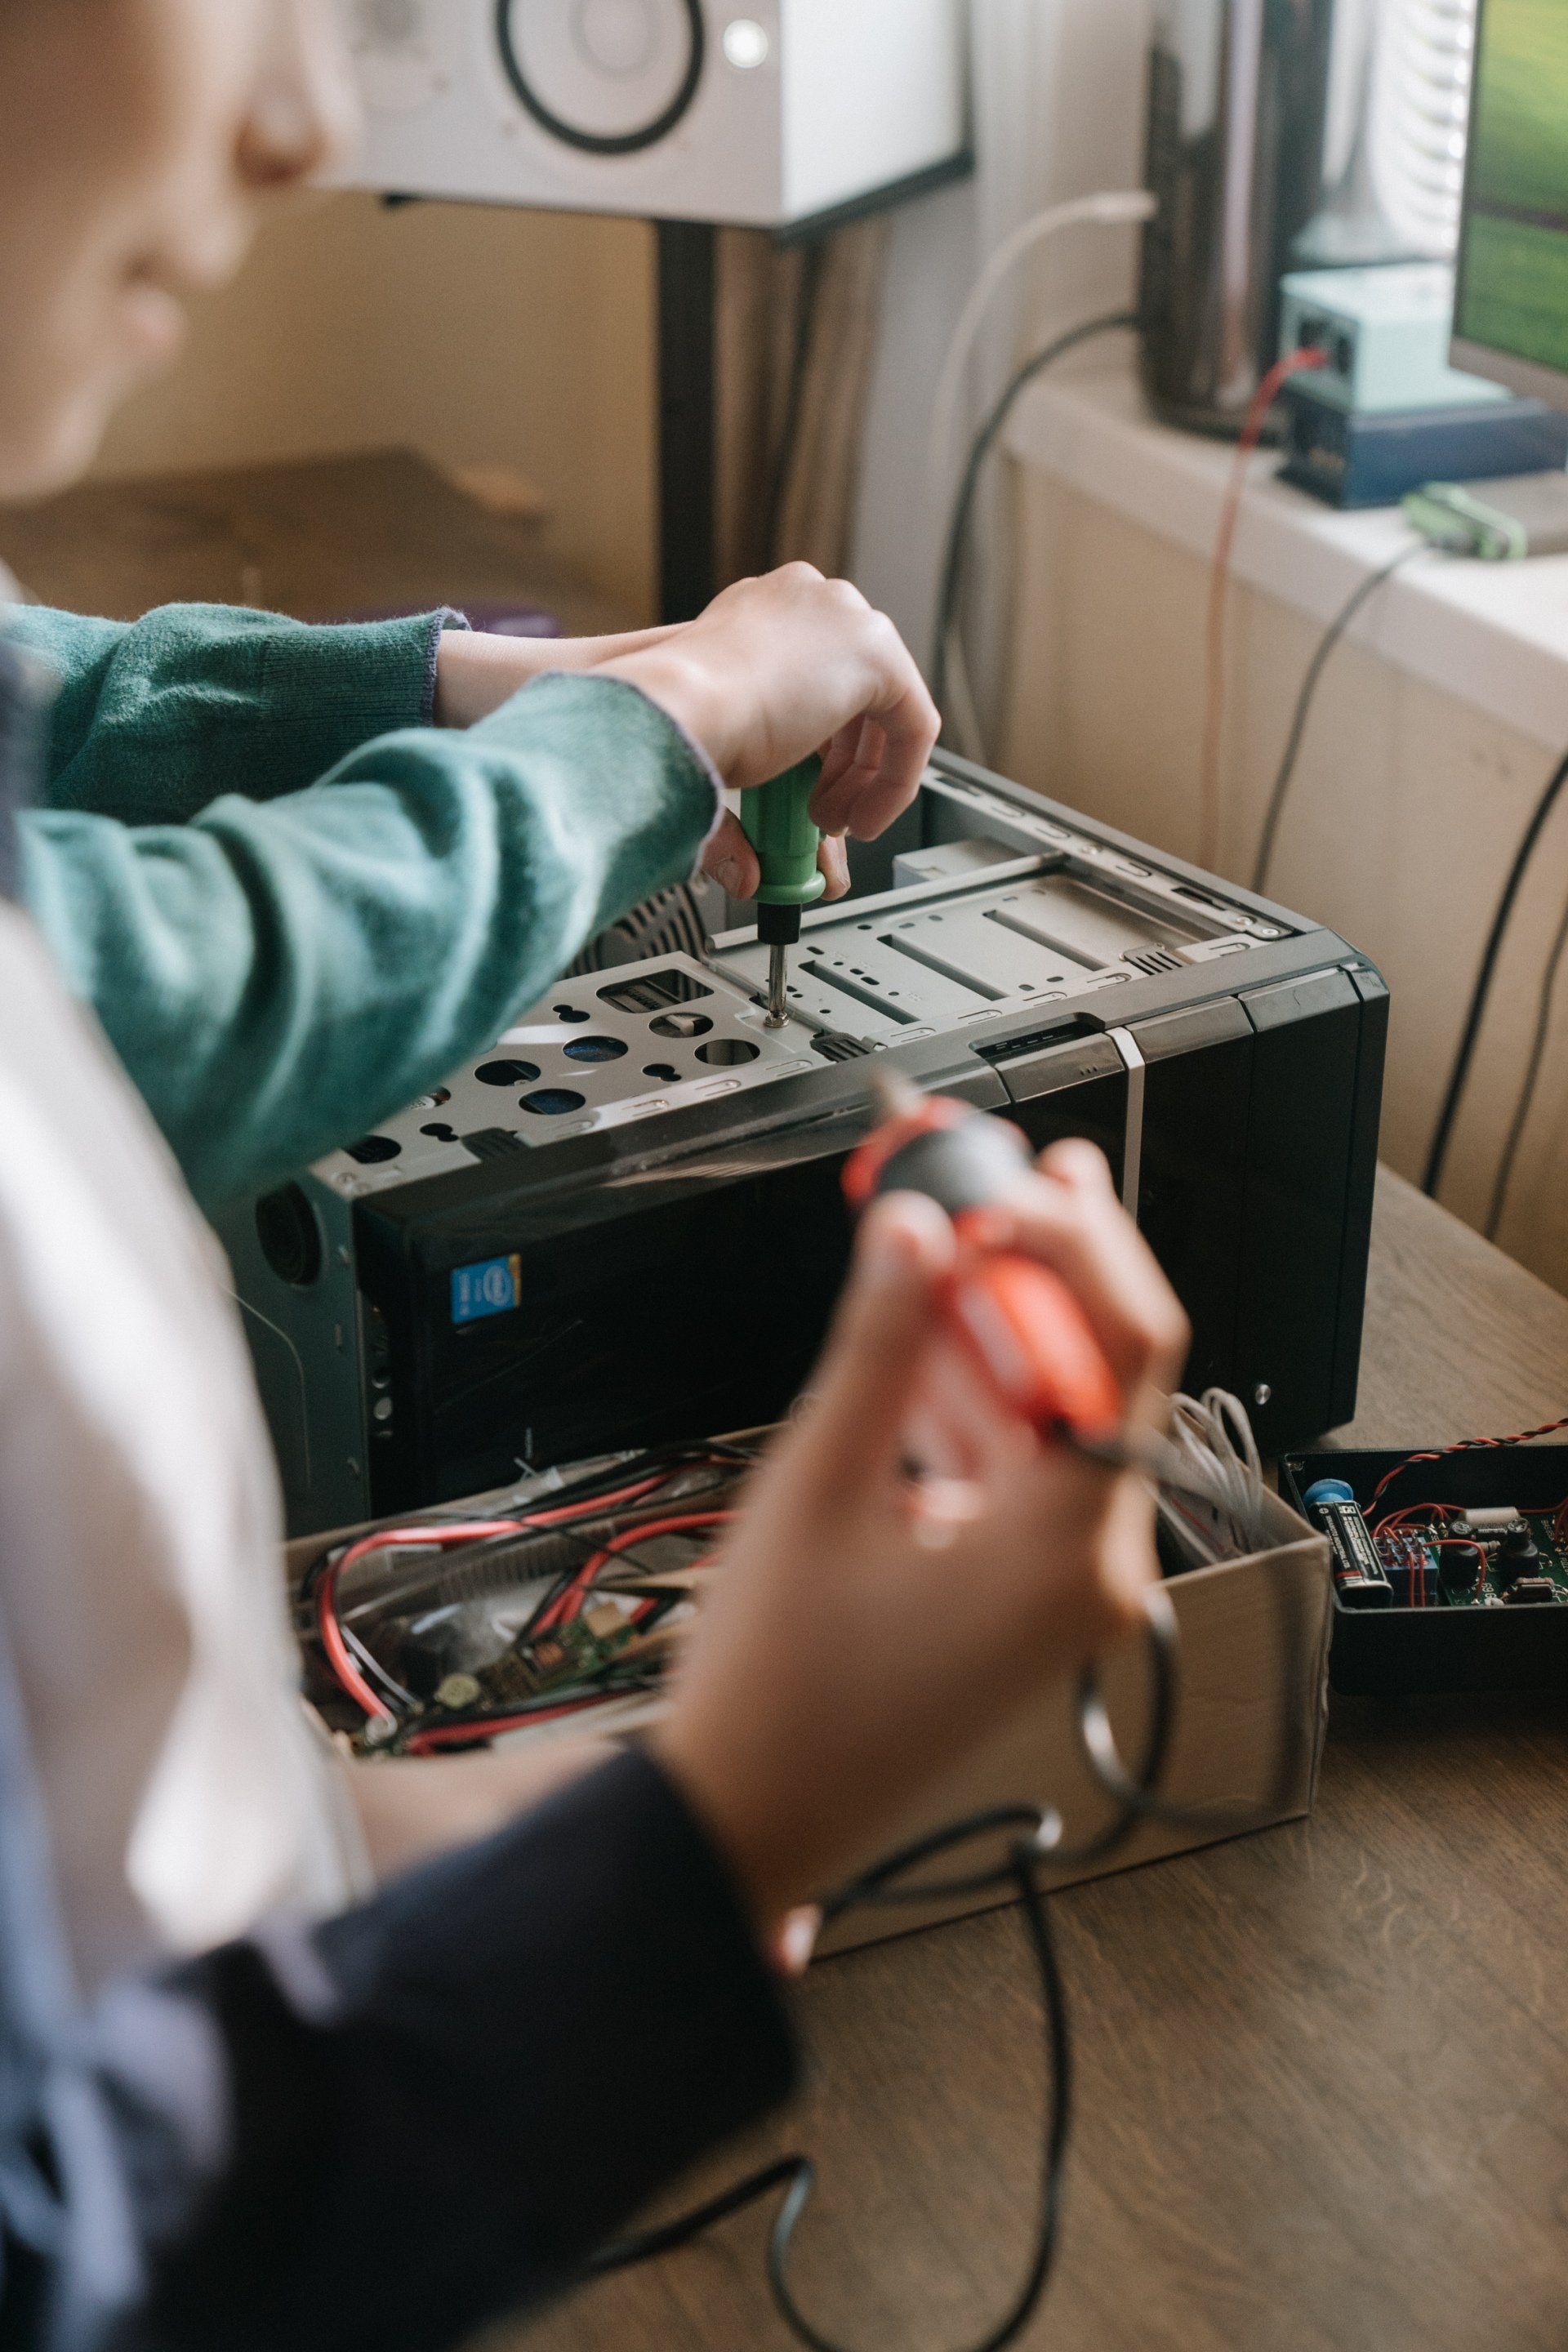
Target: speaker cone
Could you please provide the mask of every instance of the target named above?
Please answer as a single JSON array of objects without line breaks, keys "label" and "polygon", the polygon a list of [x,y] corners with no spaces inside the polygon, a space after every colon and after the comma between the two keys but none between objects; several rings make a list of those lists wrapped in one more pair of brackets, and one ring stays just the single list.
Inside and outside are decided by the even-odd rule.
[{"label": "speaker cone", "polygon": [[701,0],[499,0],[497,21],[501,58],[512,87],[528,112],[549,134],[577,151],[608,156],[628,155],[655,146],[669,136],[693,103],[702,77],[707,42]]}]

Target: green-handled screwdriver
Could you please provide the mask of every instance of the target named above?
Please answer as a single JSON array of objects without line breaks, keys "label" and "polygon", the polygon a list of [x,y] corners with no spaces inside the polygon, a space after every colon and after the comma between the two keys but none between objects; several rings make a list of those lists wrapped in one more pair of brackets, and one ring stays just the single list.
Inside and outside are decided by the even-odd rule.
[{"label": "green-handled screwdriver", "polygon": [[756,895],[759,940],[770,948],[767,1027],[783,1028],[787,1019],[788,953],[801,940],[803,910],[822,898],[826,882],[817,865],[822,837],[808,811],[821,772],[820,761],[814,757],[764,786],[742,795],[742,825],[760,860],[761,882]]}]

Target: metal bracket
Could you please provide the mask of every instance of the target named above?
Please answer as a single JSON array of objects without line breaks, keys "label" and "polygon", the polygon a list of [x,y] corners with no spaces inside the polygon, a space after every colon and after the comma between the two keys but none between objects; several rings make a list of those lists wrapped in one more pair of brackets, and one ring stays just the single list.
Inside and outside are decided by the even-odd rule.
[{"label": "metal bracket", "polygon": [[1134,1220],[1138,1219],[1142,1171],[1146,1094],[1146,1062],[1130,1030],[1116,1027],[1107,1033],[1128,1073],[1128,1087],[1121,1188],[1122,1204]]}]

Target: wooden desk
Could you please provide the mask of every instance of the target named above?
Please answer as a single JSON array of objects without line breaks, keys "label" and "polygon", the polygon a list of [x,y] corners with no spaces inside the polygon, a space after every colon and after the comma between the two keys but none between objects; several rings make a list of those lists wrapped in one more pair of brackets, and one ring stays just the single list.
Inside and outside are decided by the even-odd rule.
[{"label": "wooden desk", "polygon": [[[1563,2352],[1568,2320],[1568,1709],[1536,1702],[1338,1702],[1314,1820],[1066,1893],[1053,1905],[1077,2028],[1078,2122],[1058,2284],[1026,2343],[1081,2352]],[[1002,1912],[833,1961],[813,1972],[801,2006],[818,2080],[802,2110],[758,2147],[810,2147],[822,2161],[819,2198],[799,2237],[798,2286],[819,2325],[865,2352],[942,2352],[976,2337],[1011,2294],[1034,2223],[1041,2087],[1032,1983],[1015,1915]],[[1376,1445],[1508,1432],[1568,1411],[1568,1304],[1391,1175],[1382,1181],[1358,1440]],[[782,2352],[792,2341],[769,2305],[761,2270],[765,2221],[752,2214],[679,2258],[584,2294],[527,2337],[531,2352]],[[734,2177],[733,2154],[708,2178]]]},{"label": "wooden desk", "polygon": [[472,603],[542,606],[558,615],[563,635],[607,633],[635,625],[616,607],[540,550],[533,524],[479,505],[426,459],[405,450],[83,485],[34,508],[0,512],[0,556],[34,596],[63,609],[128,620],[165,601],[253,604],[306,620],[331,620],[356,612]]}]

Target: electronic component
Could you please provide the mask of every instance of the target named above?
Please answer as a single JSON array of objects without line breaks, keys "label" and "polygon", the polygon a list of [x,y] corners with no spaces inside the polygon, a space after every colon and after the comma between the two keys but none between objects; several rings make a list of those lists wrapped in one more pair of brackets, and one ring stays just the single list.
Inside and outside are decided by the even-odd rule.
[{"label": "electronic component", "polygon": [[1559,471],[1489,482],[1482,492],[1462,483],[1429,482],[1406,495],[1402,504],[1407,520],[1431,544],[1450,552],[1485,561],[1513,561],[1568,551],[1568,482]]},{"label": "electronic component", "polygon": [[1337,1580],[1331,1666],[1334,1688],[1348,1693],[1524,1689],[1560,1691],[1568,1676],[1568,1446],[1536,1443],[1568,1426],[1568,1421],[1512,1438],[1476,1440],[1414,1454],[1347,1452],[1286,1457],[1281,1469],[1281,1494],[1314,1517],[1313,1497],[1338,1496],[1338,1507],[1358,1511],[1393,1589],[1391,1606],[1358,1607]]},{"label": "electronic component", "polygon": [[1281,354],[1307,349],[1322,351],[1327,363],[1316,378],[1319,397],[1342,410],[1367,414],[1489,407],[1506,402],[1509,394],[1500,385],[1449,365],[1455,272],[1447,263],[1394,264],[1293,273],[1281,281]]},{"label": "electronic component", "polygon": [[1520,1519],[1502,1538],[1497,1548],[1493,1566],[1497,1586],[1506,1596],[1517,1581],[1536,1577],[1542,1562],[1542,1550],[1529,1524]]},{"label": "electronic component", "polygon": [[307,1692],[326,1721],[367,1754],[426,1754],[489,1740],[502,1733],[634,1703],[657,1688],[706,1568],[698,1562],[731,1517],[738,1486],[755,1457],[751,1446],[719,1441],[581,1465],[563,1480],[552,1475],[523,1482],[486,1518],[430,1517],[406,1526],[375,1528],[323,1554],[304,1574],[296,1618],[307,1661]]},{"label": "electronic component", "polygon": [[1329,1537],[1332,1558],[1332,1572],[1337,1593],[1345,1607],[1360,1609],[1392,1607],[1395,1595],[1351,1487],[1341,1481],[1323,1478],[1310,1487],[1301,1499],[1309,1518]]},{"label": "electronic component", "polygon": [[1392,1589],[1394,1605],[1411,1607],[1426,1605],[1441,1577],[1440,1555],[1427,1540],[1405,1531],[1377,1538],[1375,1548]]},{"label": "electronic component", "polygon": [[1316,394],[1316,373],[1286,385],[1286,455],[1280,478],[1344,510],[1394,504],[1432,481],[1468,481],[1562,472],[1568,457],[1568,417],[1540,401],[1509,397],[1497,405],[1358,414]]},{"label": "electronic component", "polygon": [[[763,1426],[783,1418],[820,1350],[848,1250],[839,1171],[868,1126],[873,1070],[1010,1117],[1037,1150],[1068,1133],[1100,1143],[1194,1325],[1187,1385],[1240,1397],[1267,1452],[1350,1418],[1355,1398],[1388,1004],[1376,971],[1331,932],[943,755],[915,807],[879,844],[854,845],[854,895],[806,909],[782,1031],[765,1026],[769,951],[750,927],[718,940],[702,960],[675,953],[562,981],[485,1053],[351,1151],[333,1152],[266,1203],[238,1203],[220,1218],[297,1533],[356,1524],[512,1485],[520,1470],[670,1441],[702,1426]],[[951,870],[894,887],[895,858],[963,844]]]}]

